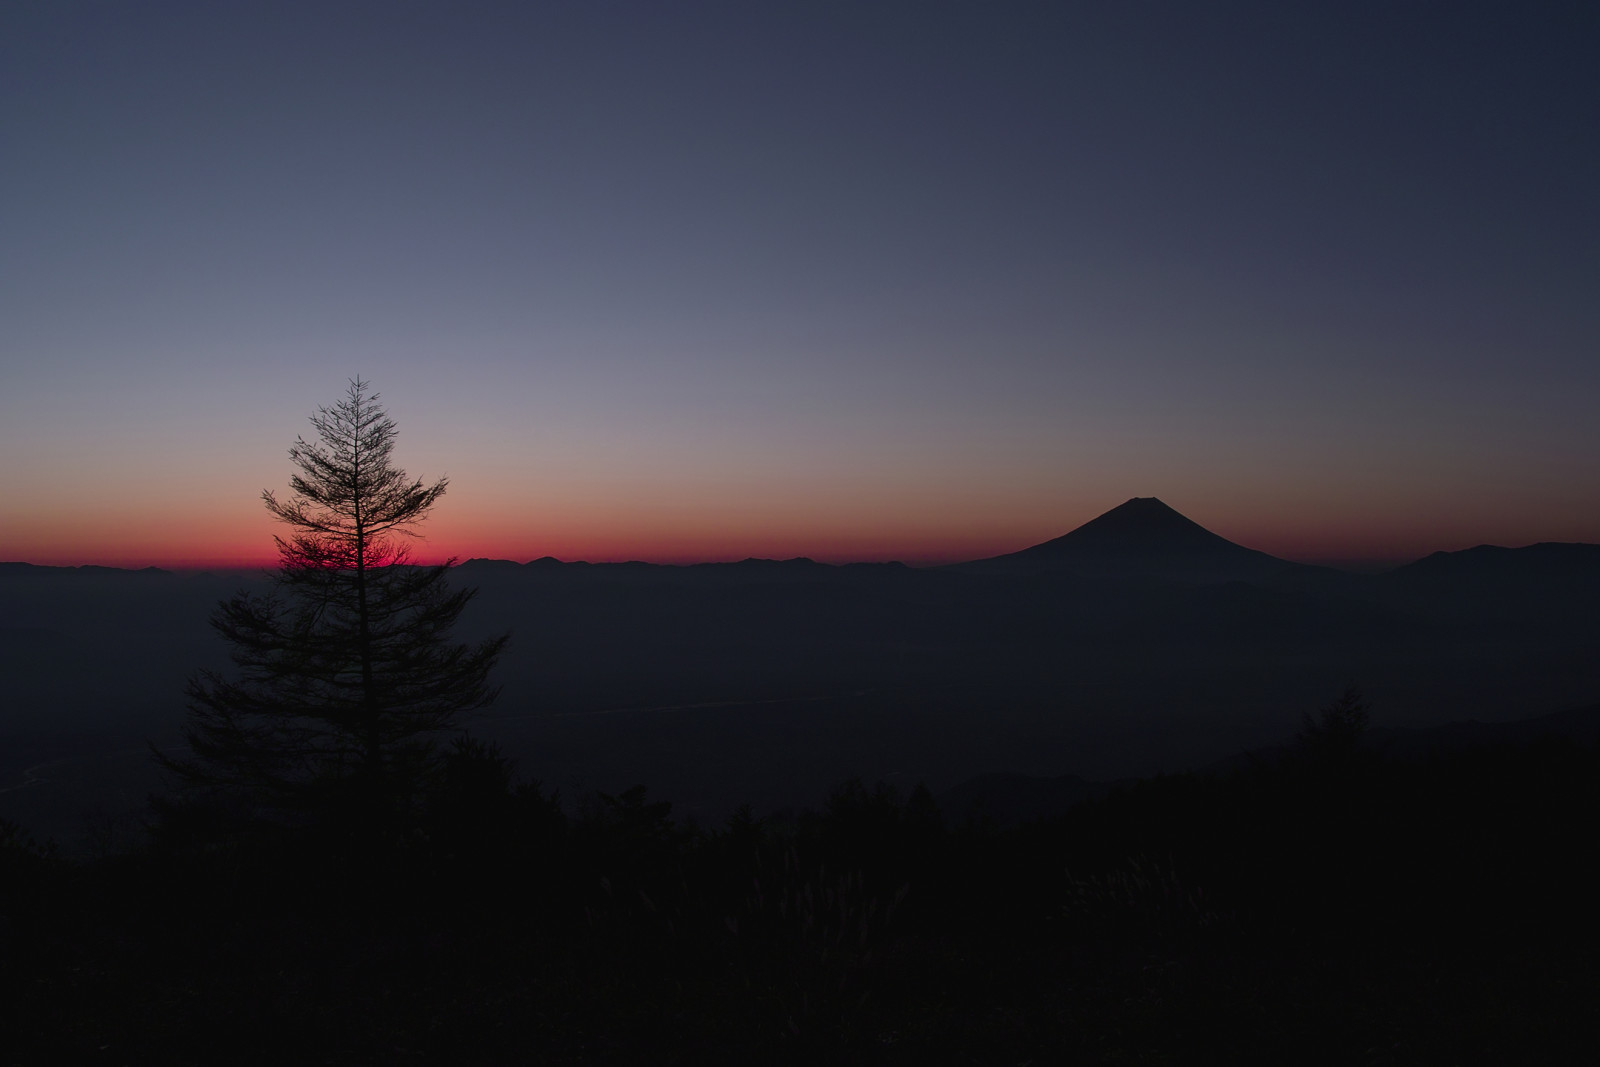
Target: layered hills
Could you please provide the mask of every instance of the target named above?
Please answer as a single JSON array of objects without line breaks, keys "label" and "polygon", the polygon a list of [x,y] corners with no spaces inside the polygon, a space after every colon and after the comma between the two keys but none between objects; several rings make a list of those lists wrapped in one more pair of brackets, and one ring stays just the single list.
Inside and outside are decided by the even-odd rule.
[{"label": "layered hills", "polygon": [[[943,569],[976,574],[1048,573],[1097,580],[1152,579],[1198,584],[1238,581],[1259,581],[1299,571],[1323,570],[1283,560],[1229,541],[1197,524],[1155,497],[1131,499],[1061,536],[1013,553],[953,565]],[[830,567],[803,557],[788,560],[748,559],[736,563],[698,564],[679,569],[707,574],[737,569],[775,574],[780,568],[791,573]],[[548,556],[522,564],[504,560],[472,559],[461,565],[471,571],[514,569],[547,570],[563,567],[644,567],[642,563],[612,564],[565,563]],[[843,569],[904,567],[903,564],[846,564]]]}]

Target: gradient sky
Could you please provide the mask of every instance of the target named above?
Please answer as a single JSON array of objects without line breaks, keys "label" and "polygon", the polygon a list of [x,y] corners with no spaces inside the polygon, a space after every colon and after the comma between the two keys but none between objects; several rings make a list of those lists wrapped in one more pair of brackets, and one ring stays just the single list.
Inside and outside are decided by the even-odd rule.
[{"label": "gradient sky", "polygon": [[937,561],[1007,552],[1058,535],[1132,496],[1157,496],[1225,537],[1293,559],[1399,559],[1481,543],[1600,539],[1600,4],[1274,3],[96,4],[61,1],[0,8],[0,558],[46,563],[209,564],[270,560],[272,527],[258,493],[288,482],[287,446],[356,373],[372,380],[401,429],[396,459],[415,476],[452,478],[420,554],[681,561],[766,556]]}]

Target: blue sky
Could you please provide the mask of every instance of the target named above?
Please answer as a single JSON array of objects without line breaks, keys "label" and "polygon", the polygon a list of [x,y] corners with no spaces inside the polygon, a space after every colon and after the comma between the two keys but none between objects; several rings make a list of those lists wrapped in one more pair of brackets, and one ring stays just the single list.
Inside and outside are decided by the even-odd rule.
[{"label": "blue sky", "polygon": [[1227,537],[1296,558],[1401,557],[1488,541],[1600,540],[1600,299],[1599,15],[1591,5],[954,4],[12,5],[0,17],[0,323],[0,557],[52,562],[180,562],[265,557],[272,533],[258,491],[287,481],[286,447],[357,372],[375,382],[401,426],[400,460],[416,475],[453,478],[428,542],[440,554],[685,559],[762,555],[934,559],[1009,550],[1053,536],[1134,495],[1157,495]]}]

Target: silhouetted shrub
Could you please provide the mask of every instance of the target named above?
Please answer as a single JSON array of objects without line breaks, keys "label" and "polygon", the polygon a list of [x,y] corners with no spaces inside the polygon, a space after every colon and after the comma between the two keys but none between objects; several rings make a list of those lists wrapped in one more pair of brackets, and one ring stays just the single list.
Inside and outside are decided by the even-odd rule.
[{"label": "silhouetted shrub", "polygon": [[1302,716],[1302,728],[1296,738],[1296,745],[1310,758],[1324,763],[1350,760],[1359,748],[1370,720],[1370,702],[1355,686],[1347,687],[1336,700],[1320,709],[1316,715],[1306,714]]},{"label": "silhouetted shrub", "polygon": [[1056,818],[1004,830],[943,826],[927,792],[845,782],[819,810],[785,818],[740,811],[720,830],[680,826],[642,787],[582,803],[570,817],[486,743],[462,737],[441,760],[417,824],[365,852],[323,824],[190,835],[195,847],[152,849],[116,862],[64,864],[0,826],[0,863],[23,875],[0,883],[0,930],[8,931],[11,967],[0,975],[0,1010],[18,1062],[81,1058],[104,1045],[144,1049],[165,1062],[205,1062],[246,1029],[262,1063],[314,1046],[332,1060],[360,1060],[383,1048],[446,1062],[563,1061],[918,1062],[1055,1060],[1345,1062],[1400,1044],[1397,1060],[1465,1062],[1491,1056],[1554,1060],[1597,992],[1591,874],[1599,864],[1600,758],[1593,747],[1557,742],[1441,753],[1423,759],[1362,759],[1359,775],[1310,775],[1303,751],[1228,775],[1176,775],[1132,783]]}]

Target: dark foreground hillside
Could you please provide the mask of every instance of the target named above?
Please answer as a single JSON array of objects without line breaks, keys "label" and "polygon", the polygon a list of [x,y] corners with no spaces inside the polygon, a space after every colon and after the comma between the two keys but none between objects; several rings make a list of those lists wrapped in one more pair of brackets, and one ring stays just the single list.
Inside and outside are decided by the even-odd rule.
[{"label": "dark foreground hillside", "polygon": [[573,810],[511,780],[483,750],[458,750],[436,785],[428,816],[374,844],[328,825],[287,834],[220,832],[195,811],[173,811],[139,854],[81,864],[55,860],[12,833],[0,850],[0,1022],[6,1063],[1055,1063],[1568,1063],[1591,1043],[1600,983],[1595,954],[1600,759],[1593,745],[1550,740],[1400,757],[1322,745],[1220,776],[1148,779],[1054,819],[1010,829],[945,825],[929,795],[845,785],[817,813],[759,823],[741,817],[713,831],[679,826],[640,790]]}]

